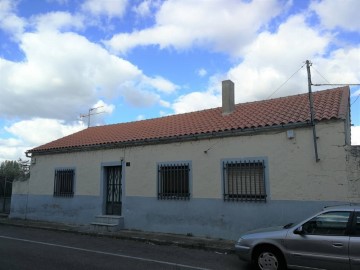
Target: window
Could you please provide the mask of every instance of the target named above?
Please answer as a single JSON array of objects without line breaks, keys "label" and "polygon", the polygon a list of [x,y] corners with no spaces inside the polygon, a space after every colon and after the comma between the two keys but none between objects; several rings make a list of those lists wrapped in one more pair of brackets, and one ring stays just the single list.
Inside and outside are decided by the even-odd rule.
[{"label": "window", "polygon": [[177,199],[182,200],[190,198],[190,190],[189,186],[190,178],[190,162],[177,162],[170,164],[169,163],[163,164],[158,164],[158,199]]},{"label": "window", "polygon": [[355,223],[356,221],[355,226],[355,234],[356,236],[360,236],[360,212],[356,212]]},{"label": "window", "polygon": [[329,212],[321,214],[315,217],[303,224],[303,230],[306,234],[319,235],[345,235],[350,214],[347,210],[343,212]]},{"label": "window", "polygon": [[58,169],[60,170],[55,170],[54,191],[54,196],[61,197],[73,197],[74,193],[74,182],[75,170],[73,169]]},{"label": "window", "polygon": [[236,161],[223,161],[223,181],[224,201],[266,201],[265,174],[265,160],[238,160]]}]

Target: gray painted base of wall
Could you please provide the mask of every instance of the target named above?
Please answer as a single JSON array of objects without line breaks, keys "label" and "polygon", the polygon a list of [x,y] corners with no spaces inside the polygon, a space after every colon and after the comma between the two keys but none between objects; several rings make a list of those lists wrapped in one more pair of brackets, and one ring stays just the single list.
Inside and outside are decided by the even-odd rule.
[{"label": "gray painted base of wall", "polygon": [[[299,221],[317,212],[327,205],[339,204],[339,202],[309,201],[269,201],[265,203],[247,202],[225,202],[219,199],[193,199],[186,201],[160,200],[156,198],[132,197],[125,197],[123,203],[124,225],[126,229],[133,229],[158,232],[186,234],[216,238],[236,240],[240,233],[258,228],[286,224],[290,222]],[[76,196],[72,198],[58,198],[51,196],[13,195],[11,209],[10,218],[17,218],[76,224],[88,225],[95,220],[95,216],[103,214],[102,198],[97,196]]]},{"label": "gray painted base of wall", "polygon": [[96,215],[102,214],[102,200],[100,197],[92,196],[76,196],[72,198],[64,198],[42,195],[13,195],[11,203],[10,218],[15,218],[46,221],[53,222],[58,222],[72,224],[88,224],[93,221]]},{"label": "gray painted base of wall", "polygon": [[127,197],[124,212],[126,228],[160,232],[176,233],[235,240],[238,239],[240,233],[259,228],[287,224],[291,222],[298,222],[321,210],[324,206],[338,204],[340,202],[300,201],[270,201],[265,203],[253,202],[224,202],[223,200],[209,199],[193,199],[186,201],[157,200],[157,198]]}]

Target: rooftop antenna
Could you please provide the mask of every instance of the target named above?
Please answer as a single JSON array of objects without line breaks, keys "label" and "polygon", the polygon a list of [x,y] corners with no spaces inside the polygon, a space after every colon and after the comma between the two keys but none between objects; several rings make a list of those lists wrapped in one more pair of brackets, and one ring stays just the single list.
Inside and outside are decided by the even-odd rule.
[{"label": "rooftop antenna", "polygon": [[90,108],[88,112],[88,114],[80,114],[80,118],[82,119],[83,118],[88,118],[88,129],[90,126],[90,119],[92,115],[94,115],[104,113],[104,111],[98,112],[92,112],[100,108],[101,108],[105,106],[100,106],[98,107]]}]

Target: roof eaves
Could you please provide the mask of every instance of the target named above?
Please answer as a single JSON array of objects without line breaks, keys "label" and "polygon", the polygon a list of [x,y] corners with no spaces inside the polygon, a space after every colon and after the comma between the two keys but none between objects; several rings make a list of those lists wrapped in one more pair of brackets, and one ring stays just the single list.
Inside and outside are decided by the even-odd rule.
[{"label": "roof eaves", "polygon": [[349,86],[346,86],[344,91],[343,92],[343,96],[342,94],[339,108],[338,117],[341,119],[346,119],[348,116],[349,109],[350,103],[350,90]]}]

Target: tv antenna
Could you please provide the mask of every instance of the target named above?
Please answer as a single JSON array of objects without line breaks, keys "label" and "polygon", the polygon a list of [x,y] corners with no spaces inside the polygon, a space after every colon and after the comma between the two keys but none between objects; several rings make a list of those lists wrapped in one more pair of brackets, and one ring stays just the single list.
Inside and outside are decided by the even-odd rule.
[{"label": "tv antenna", "polygon": [[[88,114],[80,114],[80,118],[82,119],[84,118],[88,118],[88,129],[90,126],[90,120],[92,115],[94,115],[104,113],[104,111],[98,112],[95,111],[98,109],[103,107],[105,106],[100,106],[98,107],[90,108],[88,112]],[[96,112],[93,112],[94,111]]]}]

